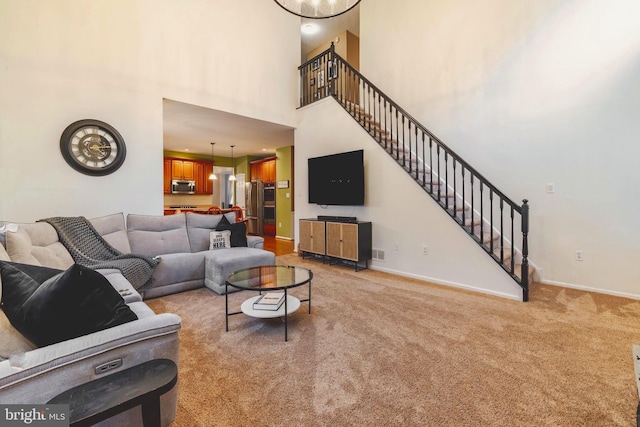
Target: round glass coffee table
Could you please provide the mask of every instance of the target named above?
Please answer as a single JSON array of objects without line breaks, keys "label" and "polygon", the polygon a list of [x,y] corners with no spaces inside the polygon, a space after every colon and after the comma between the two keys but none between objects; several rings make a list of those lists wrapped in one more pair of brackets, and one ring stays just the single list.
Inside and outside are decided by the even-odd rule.
[{"label": "round glass coffee table", "polygon": [[[261,318],[270,318],[283,317],[285,326],[285,341],[288,341],[288,315],[297,310],[302,302],[308,302],[308,313],[311,313],[311,282],[314,274],[309,270],[298,266],[270,265],[249,268],[237,271],[229,275],[225,283],[225,307],[226,331],[229,331],[229,316],[242,313],[252,317]],[[229,286],[244,290],[260,291],[260,295],[248,299],[242,303],[240,311],[229,313],[228,294]],[[274,292],[276,291],[284,291],[284,299],[282,305],[276,310],[256,309],[253,304],[263,296],[263,292]],[[308,283],[308,298],[301,300],[292,295],[288,295],[288,290]]]}]

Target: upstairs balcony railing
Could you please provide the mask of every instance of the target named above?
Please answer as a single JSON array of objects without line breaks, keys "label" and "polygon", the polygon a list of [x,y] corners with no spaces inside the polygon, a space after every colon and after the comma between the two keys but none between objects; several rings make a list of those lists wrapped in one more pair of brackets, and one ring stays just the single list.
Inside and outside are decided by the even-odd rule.
[{"label": "upstairs balcony railing", "polygon": [[523,300],[527,301],[531,273],[528,260],[529,208],[527,199],[520,205],[514,202],[474,168],[336,53],[333,44],[330,48],[300,66],[300,107],[305,106],[326,97],[333,97],[413,179],[416,183],[444,209],[448,214],[523,290]]}]

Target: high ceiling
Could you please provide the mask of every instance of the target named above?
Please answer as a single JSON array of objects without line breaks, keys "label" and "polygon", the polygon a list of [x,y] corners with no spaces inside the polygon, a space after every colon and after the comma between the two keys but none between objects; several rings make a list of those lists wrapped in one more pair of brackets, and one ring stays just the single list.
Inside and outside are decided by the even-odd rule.
[{"label": "high ceiling", "polygon": [[[251,156],[268,156],[275,155],[275,149],[294,144],[293,128],[203,107],[166,99],[163,103],[163,130],[164,150],[211,155],[211,142],[215,142],[214,151],[215,156],[231,157],[231,145],[235,145],[233,151],[234,157]],[[301,18],[301,28],[308,23],[317,25],[317,31],[312,35],[301,33],[301,62],[305,61],[307,52],[332,39],[346,29],[359,37],[359,5],[347,13],[328,19],[309,19]]]}]

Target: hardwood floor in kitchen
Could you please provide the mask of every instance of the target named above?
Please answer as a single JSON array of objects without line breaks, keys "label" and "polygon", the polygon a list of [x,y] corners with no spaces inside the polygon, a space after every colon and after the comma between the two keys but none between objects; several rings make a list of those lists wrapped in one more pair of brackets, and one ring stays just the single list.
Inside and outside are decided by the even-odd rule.
[{"label": "hardwood floor in kitchen", "polygon": [[273,252],[277,256],[282,255],[289,254],[294,252],[294,240],[279,239],[272,236],[264,236],[264,249]]}]

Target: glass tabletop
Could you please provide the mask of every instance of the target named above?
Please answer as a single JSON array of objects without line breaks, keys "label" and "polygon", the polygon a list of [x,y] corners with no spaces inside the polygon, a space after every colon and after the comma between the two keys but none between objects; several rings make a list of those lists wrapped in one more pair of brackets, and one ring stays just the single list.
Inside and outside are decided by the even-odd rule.
[{"label": "glass tabletop", "polygon": [[254,290],[281,289],[297,287],[310,282],[314,274],[310,270],[296,266],[272,265],[270,266],[261,266],[240,270],[231,274],[227,279],[227,284],[240,289]]}]

